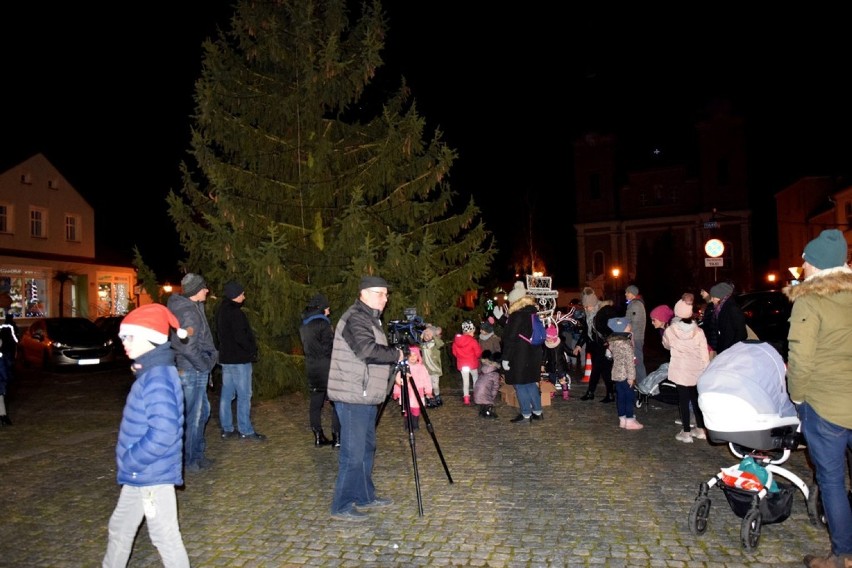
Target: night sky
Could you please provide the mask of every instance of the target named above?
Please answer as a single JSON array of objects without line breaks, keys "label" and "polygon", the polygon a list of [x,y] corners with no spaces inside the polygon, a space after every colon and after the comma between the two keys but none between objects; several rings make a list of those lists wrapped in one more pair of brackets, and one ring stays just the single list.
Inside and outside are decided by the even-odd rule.
[{"label": "night sky", "polygon": [[[796,13],[746,14],[716,5],[714,15],[698,17],[644,10],[614,14],[530,4],[525,12],[516,5],[476,12],[476,5],[444,0],[417,3],[402,1],[384,3],[390,26],[384,55],[388,64],[375,79],[393,86],[404,75],[430,128],[441,128],[445,142],[460,154],[448,180],[462,198],[473,194],[503,252],[495,267],[506,265],[518,238],[530,232],[526,207],[532,210],[534,240],[560,288],[576,285],[574,232],[572,143],[585,131],[613,132],[640,158],[658,147],[670,160],[677,160],[695,123],[709,107],[725,99],[746,121],[753,209],[757,228],[754,255],[758,264],[775,254],[773,194],[804,175],[847,176],[852,170],[852,106],[846,87],[850,56],[840,13],[810,13],[800,6]],[[97,209],[98,255],[128,254],[135,243],[158,274],[170,275],[180,249],[166,212],[165,194],[180,185],[178,166],[187,154],[194,82],[200,70],[201,41],[230,18],[230,3],[216,0],[181,0],[179,9],[157,10],[161,5],[115,4],[109,13],[100,7],[34,2],[0,9],[5,31],[0,37],[0,72],[4,82],[0,111],[0,167],[7,168],[41,151]]]}]

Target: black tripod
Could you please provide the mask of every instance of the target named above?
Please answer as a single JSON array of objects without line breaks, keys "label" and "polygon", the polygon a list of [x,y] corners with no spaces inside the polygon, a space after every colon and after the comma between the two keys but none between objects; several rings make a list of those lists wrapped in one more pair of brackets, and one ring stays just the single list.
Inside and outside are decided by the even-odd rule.
[{"label": "black tripod", "polygon": [[419,515],[423,517],[423,507],[416,450],[415,431],[415,421],[411,411],[410,391],[414,394],[428,432],[433,440],[435,447],[447,476],[449,483],[454,483],[436,437],[433,426],[429,418],[424,404],[417,389],[413,387],[409,389],[412,379],[407,359],[409,349],[404,348],[405,358],[391,369],[389,381],[389,390],[385,400],[380,407],[376,420],[377,427],[386,406],[391,397],[396,375],[398,371],[402,379],[401,392],[401,401],[406,423],[412,459]]}]

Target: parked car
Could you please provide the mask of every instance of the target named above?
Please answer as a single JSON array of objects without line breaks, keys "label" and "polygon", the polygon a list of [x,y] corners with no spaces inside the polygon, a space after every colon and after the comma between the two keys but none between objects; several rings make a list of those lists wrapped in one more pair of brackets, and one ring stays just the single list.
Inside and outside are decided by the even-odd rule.
[{"label": "parked car", "polygon": [[783,292],[779,290],[766,290],[743,293],[736,296],[736,300],[744,314],[746,323],[757,335],[759,339],[772,345],[782,356],[785,362],[787,361],[788,347],[789,318],[791,313],[792,304]]},{"label": "parked car", "polygon": [[107,338],[112,339],[116,361],[129,360],[126,355],[123,344],[119,338],[119,332],[121,323],[124,318],[123,314],[113,316],[101,316],[95,319],[94,323],[106,336]]},{"label": "parked car", "polygon": [[18,346],[18,356],[24,365],[36,365],[48,370],[86,365],[102,365],[111,363],[115,360],[114,341],[108,337],[91,321],[82,317],[49,317],[35,320],[21,336]]}]

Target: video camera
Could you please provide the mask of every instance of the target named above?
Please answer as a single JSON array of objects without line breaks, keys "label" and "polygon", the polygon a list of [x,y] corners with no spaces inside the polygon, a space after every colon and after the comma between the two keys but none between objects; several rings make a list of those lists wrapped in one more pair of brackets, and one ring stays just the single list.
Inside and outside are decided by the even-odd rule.
[{"label": "video camera", "polygon": [[388,337],[391,345],[398,348],[405,348],[414,345],[420,345],[422,331],[426,329],[426,326],[421,318],[417,314],[416,308],[411,307],[404,310],[404,319],[388,321]]}]

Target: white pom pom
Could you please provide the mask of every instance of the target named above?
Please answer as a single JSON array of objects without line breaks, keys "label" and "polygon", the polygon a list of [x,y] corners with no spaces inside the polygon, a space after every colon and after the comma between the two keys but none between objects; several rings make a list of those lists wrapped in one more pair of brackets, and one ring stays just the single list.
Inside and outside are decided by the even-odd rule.
[{"label": "white pom pom", "polygon": [[188,335],[187,331],[186,330],[182,328],[178,328],[176,332],[177,336],[181,339],[185,339]]}]

